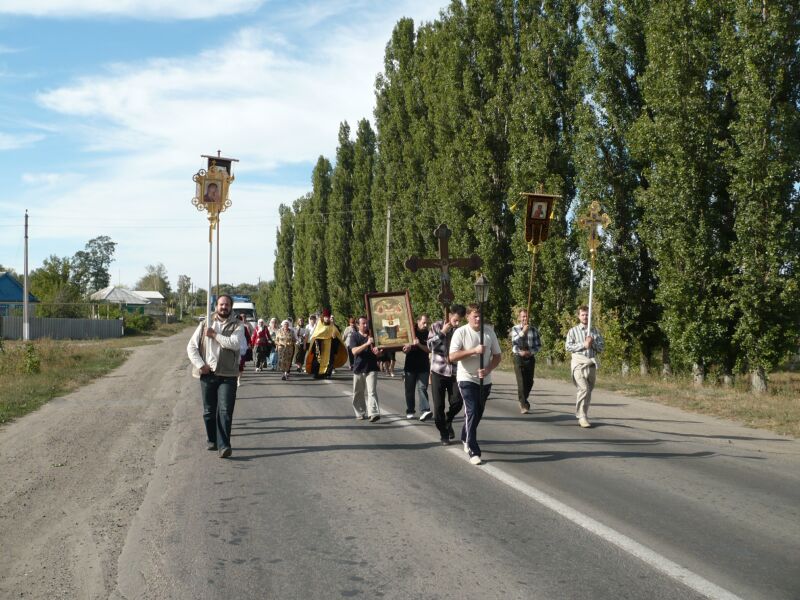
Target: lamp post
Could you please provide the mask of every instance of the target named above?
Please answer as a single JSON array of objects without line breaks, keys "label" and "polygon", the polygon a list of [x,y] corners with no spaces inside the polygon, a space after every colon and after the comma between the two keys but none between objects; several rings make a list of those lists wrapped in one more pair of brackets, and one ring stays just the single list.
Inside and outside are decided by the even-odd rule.
[{"label": "lamp post", "polygon": [[[480,316],[480,345],[483,346],[484,342],[484,322],[483,305],[488,301],[489,287],[489,280],[482,274],[479,275],[474,284],[476,302],[479,306]],[[485,352],[481,352],[479,359],[479,369],[482,371],[484,367],[484,360]],[[483,382],[484,378],[480,376],[480,398],[483,399]]]}]

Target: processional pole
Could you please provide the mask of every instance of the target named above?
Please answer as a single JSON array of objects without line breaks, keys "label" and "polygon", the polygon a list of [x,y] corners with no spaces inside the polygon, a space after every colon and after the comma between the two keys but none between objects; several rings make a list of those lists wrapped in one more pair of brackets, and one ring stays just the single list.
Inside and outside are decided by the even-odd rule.
[{"label": "processional pole", "polygon": [[[559,195],[545,194],[541,183],[537,192],[523,192],[519,194],[526,199],[525,228],[525,238],[528,250],[531,254],[531,266],[526,311],[530,320],[530,308],[532,300],[532,290],[536,272],[536,260],[539,244],[548,240],[550,223],[553,218],[555,201],[561,198]],[[514,203],[510,208],[513,213],[517,208],[518,204]]]},{"label": "processional pole", "polygon": [[200,211],[208,212],[209,229],[208,288],[206,306],[206,327],[210,326],[212,307],[211,300],[213,280],[214,235],[215,229],[217,233],[217,285],[219,285],[219,215],[233,204],[228,196],[229,187],[235,178],[232,172],[232,163],[239,159],[221,157],[219,150],[217,156],[201,155],[208,160],[208,168],[199,170],[193,177],[196,187],[195,196],[192,200],[192,204]]},{"label": "processional pole", "polygon": [[598,201],[593,201],[590,206],[587,214],[578,219],[578,225],[588,230],[588,246],[590,262],[589,279],[589,289],[588,316],[587,331],[591,334],[592,319],[593,313],[593,287],[595,268],[595,262],[596,252],[599,245],[599,237],[597,229],[598,226],[605,228],[609,226],[611,221],[607,214],[601,212],[601,208]]}]

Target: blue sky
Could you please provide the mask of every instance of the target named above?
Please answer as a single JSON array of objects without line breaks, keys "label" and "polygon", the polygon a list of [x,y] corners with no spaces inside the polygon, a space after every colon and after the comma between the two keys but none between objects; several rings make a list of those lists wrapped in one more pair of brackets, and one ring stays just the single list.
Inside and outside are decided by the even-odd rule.
[{"label": "blue sky", "polygon": [[22,272],[24,210],[30,213],[29,266],[33,270],[49,255],[70,256],[94,236],[108,235],[118,243],[112,281],[132,286],[150,264],[164,262],[174,286],[180,273],[189,275],[200,287],[207,287],[207,220],[190,203],[195,190],[191,177],[204,164],[200,154],[222,153],[239,159],[230,195],[234,205],[221,217],[221,280],[233,284],[271,279],[279,203],[289,203],[309,190],[311,171],[320,153],[333,159],[340,121],[347,120],[354,131],[359,118],[373,118],[375,77],[382,68],[384,48],[398,19],[406,15],[418,23],[436,18],[441,6],[421,0],[326,2],[283,2],[264,0],[229,0],[212,4],[173,0],[1,0],[0,5],[0,173],[5,193],[0,194],[0,263]]}]

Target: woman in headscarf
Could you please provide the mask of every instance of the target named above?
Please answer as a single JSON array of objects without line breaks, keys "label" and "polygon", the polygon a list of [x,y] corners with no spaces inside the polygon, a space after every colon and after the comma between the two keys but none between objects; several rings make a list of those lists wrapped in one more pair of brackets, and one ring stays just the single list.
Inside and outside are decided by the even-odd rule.
[{"label": "woman in headscarf", "polygon": [[276,340],[278,360],[277,367],[283,373],[282,380],[288,380],[290,375],[295,349],[295,335],[288,320],[283,320],[281,326],[276,335]]},{"label": "woman in headscarf", "polygon": [[255,350],[256,360],[256,372],[260,372],[265,368],[272,343],[272,339],[265,323],[264,319],[258,319],[257,327],[252,337],[252,345]]},{"label": "woman in headscarf", "polygon": [[268,326],[268,330],[271,337],[273,341],[272,351],[268,361],[271,370],[276,370],[278,357],[278,352],[277,348],[274,344],[276,339],[277,334],[280,328],[278,324],[277,318],[271,317]]}]

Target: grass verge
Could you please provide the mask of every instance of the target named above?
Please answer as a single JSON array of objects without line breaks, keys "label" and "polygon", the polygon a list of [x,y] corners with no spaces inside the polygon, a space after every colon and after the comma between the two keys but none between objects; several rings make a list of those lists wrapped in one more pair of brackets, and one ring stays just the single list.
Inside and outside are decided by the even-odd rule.
[{"label": "grass verge", "polygon": [[163,325],[154,331],[106,340],[56,340],[44,339],[27,342],[5,340],[0,355],[0,425],[33,411],[51,399],[68,393],[111,371],[122,364],[130,353],[131,347],[157,343],[154,339],[169,336],[188,328],[185,323]]},{"label": "grass verge", "polygon": [[[785,371],[769,374],[769,392],[759,395],[749,392],[747,377],[739,377],[733,387],[711,384],[696,387],[688,377],[674,376],[667,379],[652,375],[644,376],[637,374],[626,376],[601,368],[598,373],[597,388],[617,392],[627,396],[641,398],[693,412],[737,421],[749,427],[765,429],[784,435],[800,438],[800,373]],[[536,363],[536,377],[571,382],[571,375],[568,362],[549,366],[543,360]],[[505,353],[500,369],[513,371],[510,353]]]}]

